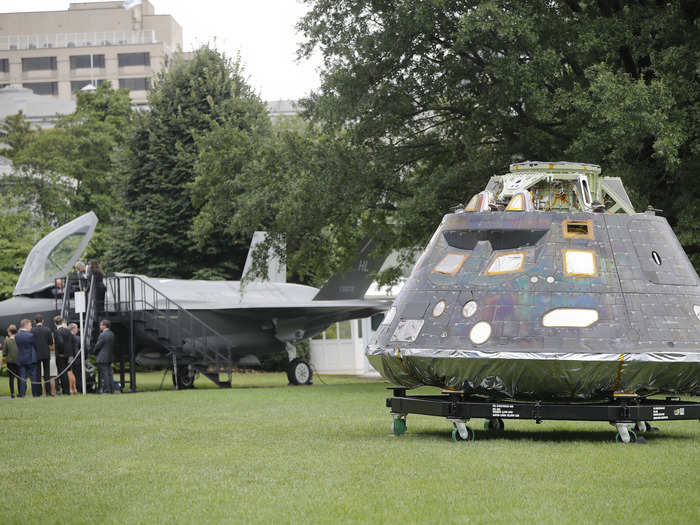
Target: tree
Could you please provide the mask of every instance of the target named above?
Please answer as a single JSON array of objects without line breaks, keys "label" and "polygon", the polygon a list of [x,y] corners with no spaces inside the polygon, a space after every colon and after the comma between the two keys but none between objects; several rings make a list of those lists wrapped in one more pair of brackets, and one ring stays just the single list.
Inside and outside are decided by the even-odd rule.
[{"label": "tree", "polygon": [[13,160],[16,153],[24,148],[27,144],[27,140],[31,135],[33,130],[31,124],[24,118],[24,114],[21,109],[16,115],[8,115],[0,124],[0,144],[5,144],[6,148],[2,150],[2,155],[7,158]]},{"label": "tree", "polygon": [[[203,46],[189,60],[181,56],[175,58],[168,69],[159,75],[149,94],[149,111],[138,118],[135,132],[128,141],[126,164],[128,172],[125,195],[127,213],[119,229],[112,258],[116,265],[125,270],[172,277],[231,278],[239,273],[246,253],[246,239],[230,229],[223,229],[216,216],[212,216],[208,199],[222,198],[222,194],[202,198],[202,186],[215,186],[219,183],[203,174],[193,199],[192,186],[200,147],[216,149],[216,154],[235,160],[237,151],[244,155],[250,154],[254,141],[247,143],[247,139],[265,128],[267,116],[264,105],[247,84],[239,61],[232,61],[208,46]],[[202,142],[209,133],[211,138]]]},{"label": "tree", "polygon": [[3,213],[0,213],[0,300],[6,299],[11,296],[26,258],[33,246],[48,230],[47,225],[27,210],[18,210],[9,195],[5,194],[2,198],[2,204]]},{"label": "tree", "polygon": [[[294,230],[297,224],[318,223],[344,247],[360,232],[370,233],[380,227],[389,233],[389,248],[407,248],[425,243],[446,210],[483,188],[490,174],[503,173],[512,161],[566,159],[601,164],[605,174],[622,176],[638,210],[650,203],[662,209],[690,255],[700,252],[698,193],[694,175],[700,167],[700,88],[696,67],[700,60],[699,4],[680,0],[663,2],[540,0],[530,2],[459,0],[416,2],[405,0],[307,0],[310,10],[297,26],[308,37],[300,52],[302,58],[319,49],[324,59],[321,90],[305,100],[307,114],[327,138],[347,144],[346,152],[335,151],[336,160],[350,154],[363,165],[352,171],[322,159],[329,180],[343,180],[344,187],[332,185],[328,194],[298,190],[296,194],[303,212],[299,218],[288,215],[282,231]],[[300,182],[294,177],[283,190],[273,188],[272,195],[295,193]],[[367,207],[353,222],[347,220],[354,205],[353,198]],[[305,157],[300,164],[309,167],[313,161]],[[258,213],[264,219],[270,212]]]},{"label": "tree", "polygon": [[120,180],[119,163],[116,153],[130,131],[133,114],[127,90],[113,90],[108,82],[104,82],[95,92],[78,92],[75,112],[58,118],[52,129],[33,129],[25,122],[21,113],[6,118],[3,124],[4,140],[10,147],[6,152],[13,162],[13,173],[3,179],[3,184],[8,194],[12,195],[16,205],[30,209],[43,220],[53,225],[64,223],[89,210],[95,211],[101,222],[101,230],[109,225],[121,209],[119,195]]}]

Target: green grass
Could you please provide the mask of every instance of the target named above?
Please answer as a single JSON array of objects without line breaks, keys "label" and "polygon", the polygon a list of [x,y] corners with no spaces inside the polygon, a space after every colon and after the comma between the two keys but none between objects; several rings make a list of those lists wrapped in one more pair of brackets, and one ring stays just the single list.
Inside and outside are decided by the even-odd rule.
[{"label": "green grass", "polygon": [[[288,387],[282,374],[236,375],[233,388],[151,392],[127,395],[0,400],[1,486],[0,523],[352,523],[700,523],[700,424],[696,421],[659,423],[662,432],[650,435],[646,446],[614,444],[614,428],[602,423],[550,422],[507,422],[505,434],[486,433],[480,420],[472,421],[478,437],[474,443],[453,443],[450,438],[451,427],[443,418],[408,416],[408,434],[392,437],[384,382],[326,376],[311,387]],[[139,374],[140,386],[157,389],[162,374]]]}]

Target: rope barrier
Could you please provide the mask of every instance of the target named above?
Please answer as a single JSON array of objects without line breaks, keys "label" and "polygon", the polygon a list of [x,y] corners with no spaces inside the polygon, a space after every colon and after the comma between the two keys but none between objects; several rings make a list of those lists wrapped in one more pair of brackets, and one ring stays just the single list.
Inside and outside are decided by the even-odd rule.
[{"label": "rope barrier", "polygon": [[55,380],[72,369],[72,366],[75,361],[81,354],[83,350],[81,348],[74,357],[72,357],[70,361],[67,365],[65,369],[55,376],[48,380],[32,381],[31,378],[23,378],[14,373],[8,368],[8,373],[12,375],[18,379],[18,381],[23,381],[30,384],[41,384],[42,386],[50,383],[52,379]]}]

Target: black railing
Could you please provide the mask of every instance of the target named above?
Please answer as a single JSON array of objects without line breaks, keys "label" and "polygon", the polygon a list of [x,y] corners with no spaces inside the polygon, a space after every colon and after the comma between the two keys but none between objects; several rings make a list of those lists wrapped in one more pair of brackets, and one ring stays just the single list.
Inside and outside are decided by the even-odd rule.
[{"label": "black railing", "polygon": [[126,319],[145,321],[143,331],[151,333],[152,337],[173,355],[179,358],[186,357],[189,362],[203,367],[214,365],[217,370],[225,368],[230,369],[233,363],[230,340],[222,335],[199,318],[165,295],[139,276],[130,275],[106,277],[108,292],[105,297],[105,308],[107,315],[122,316]]}]

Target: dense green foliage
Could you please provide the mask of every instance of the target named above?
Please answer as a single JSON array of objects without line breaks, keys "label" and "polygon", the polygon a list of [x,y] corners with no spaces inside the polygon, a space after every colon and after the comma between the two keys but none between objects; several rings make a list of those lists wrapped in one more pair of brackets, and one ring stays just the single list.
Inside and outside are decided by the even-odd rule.
[{"label": "dense green foliage", "polygon": [[[312,125],[299,135],[282,134],[274,184],[264,169],[236,182],[249,189],[235,206],[219,207],[217,216],[232,224],[265,222],[291,240],[309,238],[309,244],[291,242],[303,255],[301,263],[323,273],[329,254],[311,249],[323,237],[336,254],[349,249],[360,235],[381,230],[389,232],[387,248],[407,248],[424,243],[448,209],[483,188],[490,175],[505,172],[510,162],[521,160],[571,160],[601,164],[606,175],[622,177],[638,210],[650,204],[662,209],[690,255],[700,251],[700,216],[696,174],[700,166],[700,108],[698,4],[679,0],[664,2],[603,1],[516,1],[436,0],[421,2],[402,0],[306,0],[311,9],[298,26],[308,36],[300,54],[321,51],[324,61],[321,90],[305,102]],[[227,166],[220,166],[218,179],[226,179]],[[253,190],[255,205],[244,208]]]},{"label": "dense green foliage", "polygon": [[2,208],[0,212],[0,300],[10,297],[13,291],[27,255],[33,246],[50,228],[39,218],[25,210],[18,209],[11,195],[5,194],[0,200]]},{"label": "dense green foliage", "polygon": [[[137,119],[135,132],[127,139],[125,159],[125,214],[118,230],[110,257],[114,266],[124,270],[171,277],[230,278],[239,275],[247,250],[245,239],[236,232],[225,228],[208,200],[201,197],[201,191],[192,194],[191,189],[200,147],[214,149],[215,155],[237,167],[256,151],[259,136],[269,124],[265,106],[245,82],[239,63],[230,61],[211,47],[201,47],[190,60],[178,55],[167,70],[159,75],[149,94],[148,102],[150,109]],[[203,175],[202,185],[217,188],[217,205],[226,208],[233,205],[228,199],[236,172],[235,167],[221,189],[219,181]],[[206,139],[204,145],[199,147],[199,142]],[[224,162],[215,158],[213,162]]]},{"label": "dense green foliage", "polygon": [[[698,478],[698,421],[656,422],[662,431],[648,435],[646,445],[619,445],[614,442],[615,429],[606,422],[506,421],[505,433],[485,432],[481,418],[470,423],[476,431],[476,441],[455,443],[450,439],[451,424],[443,418],[409,415],[407,435],[391,436],[389,410],[383,405],[387,392],[383,382],[343,377],[319,377],[311,387],[288,387],[285,374],[235,374],[232,389],[218,390],[205,377],[198,380],[196,390],[99,396],[13,400],[2,399],[0,438],[3,444],[3,473],[0,484],[5,503],[0,508],[0,522],[7,524],[44,522],[49,515],[53,521],[77,524],[169,523],[322,524],[348,523],[397,524],[471,523],[508,524],[524,522],[542,524],[629,523],[632,516],[643,523],[696,524],[700,497],[694,485]],[[139,374],[136,384],[157,389],[163,373]],[[7,395],[7,378],[1,378],[0,393]]]},{"label": "dense green foliage", "polygon": [[0,236],[4,245],[0,257],[0,298],[5,298],[11,293],[27,254],[35,242],[51,229],[91,210],[97,214],[100,224],[91,244],[88,255],[101,258],[109,239],[112,222],[122,213],[121,200],[122,189],[119,151],[130,131],[134,114],[127,90],[114,90],[107,81],[92,92],[77,92],[76,112],[58,118],[53,129],[33,129],[21,113],[6,118],[0,129],[0,142],[6,145],[1,154],[12,160],[14,170],[2,179],[4,209],[0,222]]}]

